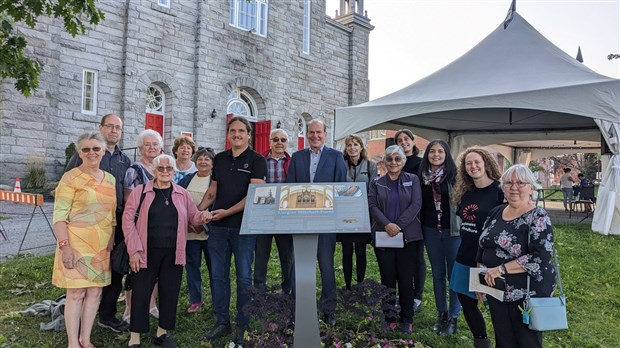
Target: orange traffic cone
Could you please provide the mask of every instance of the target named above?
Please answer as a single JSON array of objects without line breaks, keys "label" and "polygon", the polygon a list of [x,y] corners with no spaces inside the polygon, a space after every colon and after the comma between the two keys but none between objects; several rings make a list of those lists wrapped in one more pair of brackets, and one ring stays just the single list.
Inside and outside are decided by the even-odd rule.
[{"label": "orange traffic cone", "polygon": [[16,178],[14,189],[14,192],[21,192],[21,188],[20,179],[18,178]]}]

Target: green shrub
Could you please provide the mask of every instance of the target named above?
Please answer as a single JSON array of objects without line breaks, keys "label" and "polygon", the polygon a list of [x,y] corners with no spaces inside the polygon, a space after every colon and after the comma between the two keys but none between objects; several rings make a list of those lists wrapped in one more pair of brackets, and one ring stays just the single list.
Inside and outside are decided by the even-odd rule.
[{"label": "green shrub", "polygon": [[25,178],[25,188],[43,188],[46,182],[45,174],[44,157],[42,154],[33,154],[28,156],[28,171]]},{"label": "green shrub", "polygon": [[66,147],[65,152],[65,159],[66,159],[64,167],[66,168],[67,165],[69,161],[76,152],[76,145],[72,142]]}]

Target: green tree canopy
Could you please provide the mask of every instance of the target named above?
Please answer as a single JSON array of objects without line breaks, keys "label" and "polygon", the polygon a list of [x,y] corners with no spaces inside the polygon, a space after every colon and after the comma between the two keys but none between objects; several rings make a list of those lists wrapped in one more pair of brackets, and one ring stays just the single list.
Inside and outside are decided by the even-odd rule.
[{"label": "green tree canopy", "polygon": [[16,80],[15,88],[26,97],[38,88],[38,78],[42,70],[43,65],[33,57],[29,57],[23,53],[28,41],[22,36],[14,32],[14,23],[24,23],[33,29],[39,17],[44,16],[63,19],[65,30],[73,36],[86,32],[85,22],[95,25],[104,19],[104,13],[95,7],[95,0],[0,0],[0,79],[11,78]]}]

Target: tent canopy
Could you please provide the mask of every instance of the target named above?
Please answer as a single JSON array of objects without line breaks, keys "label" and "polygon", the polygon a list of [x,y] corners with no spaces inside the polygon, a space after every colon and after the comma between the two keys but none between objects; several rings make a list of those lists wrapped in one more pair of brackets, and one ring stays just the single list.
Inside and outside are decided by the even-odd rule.
[{"label": "tent canopy", "polygon": [[[358,105],[335,109],[335,139],[366,130],[410,128],[417,134],[429,139],[443,139],[448,141],[455,155],[471,145],[490,145],[499,148],[508,159],[526,162],[533,154],[528,147],[548,155],[554,150],[548,141],[562,141],[566,144],[574,143],[575,148],[585,147],[584,143],[600,142],[602,135],[613,154],[603,176],[592,225],[594,231],[604,234],[620,234],[620,81],[594,72],[552,44],[517,13],[512,11],[512,20],[506,28],[503,23],[476,46],[455,61],[431,75],[387,96]],[[572,152],[569,148],[561,147],[561,153]]]},{"label": "tent canopy", "polygon": [[[551,43],[515,11],[512,20],[505,30],[503,23],[476,46],[455,61],[429,76],[389,95],[358,105],[336,109],[335,124],[335,138],[340,139],[350,134],[373,129],[389,129],[410,128],[417,134],[429,139],[441,138],[450,142],[453,150],[459,151],[470,145],[502,144],[508,147],[520,148],[511,142],[536,141],[527,145],[534,148],[553,148],[543,140],[563,140],[579,149],[586,146],[580,142],[600,143],[601,135],[594,119],[616,122],[620,121],[620,81],[594,72]],[[566,154],[567,150],[564,145],[561,150]]]}]

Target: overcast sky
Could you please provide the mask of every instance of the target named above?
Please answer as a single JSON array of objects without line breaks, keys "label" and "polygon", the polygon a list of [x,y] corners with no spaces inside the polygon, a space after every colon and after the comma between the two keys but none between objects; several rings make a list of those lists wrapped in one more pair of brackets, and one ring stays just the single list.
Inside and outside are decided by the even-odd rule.
[{"label": "overcast sky", "polygon": [[[512,0],[364,0],[364,6],[375,29],[370,34],[370,100],[375,99],[405,87],[431,74],[461,56],[483,39],[502,23]],[[517,12],[551,42],[574,58],[580,45],[585,65],[598,73],[620,79],[620,59],[608,61],[606,56],[611,53],[620,53],[620,0],[517,0]],[[339,7],[340,0],[326,0],[326,13],[332,18]]]}]

